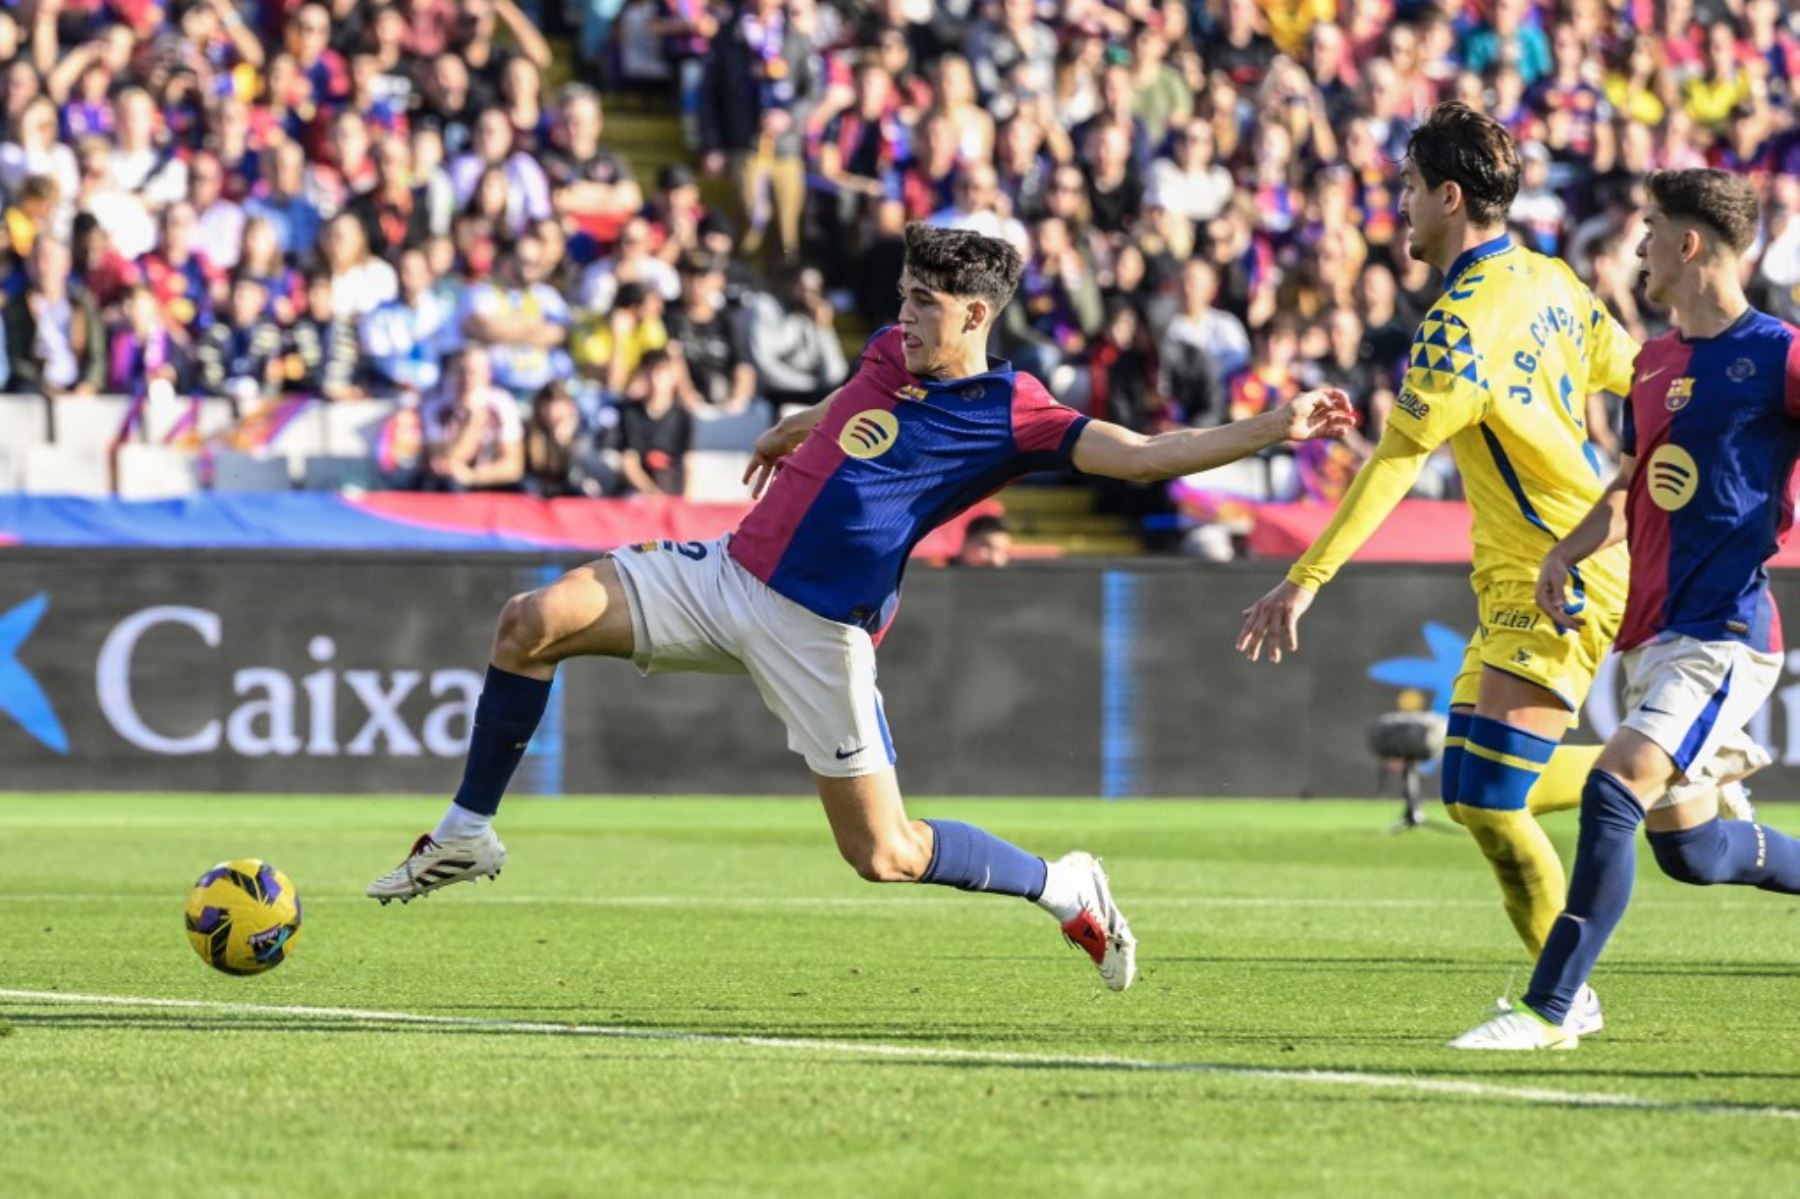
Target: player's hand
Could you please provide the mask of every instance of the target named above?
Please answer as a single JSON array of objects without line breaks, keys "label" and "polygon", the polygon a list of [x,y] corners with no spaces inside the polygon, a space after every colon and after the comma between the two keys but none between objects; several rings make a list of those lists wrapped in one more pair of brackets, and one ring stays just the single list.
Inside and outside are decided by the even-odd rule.
[{"label": "player's hand", "polygon": [[1586,622],[1580,611],[1581,604],[1570,604],[1567,592],[1571,566],[1558,549],[1552,549],[1543,560],[1537,582],[1535,596],[1537,605],[1559,629],[1576,630],[1582,628]]},{"label": "player's hand", "polygon": [[1347,393],[1337,388],[1325,388],[1302,393],[1282,409],[1286,421],[1284,438],[1294,441],[1340,437],[1355,430],[1358,424],[1357,415]]},{"label": "player's hand", "polygon": [[1245,611],[1245,621],[1236,642],[1236,649],[1245,654],[1254,662],[1259,661],[1266,646],[1271,663],[1281,663],[1284,650],[1291,654],[1298,649],[1297,627],[1300,619],[1317,596],[1314,590],[1285,580]]},{"label": "player's hand", "polygon": [[760,499],[769,482],[781,468],[784,459],[802,443],[808,430],[802,429],[796,432],[787,419],[778,422],[759,436],[753,446],[753,452],[742,481],[751,488],[752,499]]}]

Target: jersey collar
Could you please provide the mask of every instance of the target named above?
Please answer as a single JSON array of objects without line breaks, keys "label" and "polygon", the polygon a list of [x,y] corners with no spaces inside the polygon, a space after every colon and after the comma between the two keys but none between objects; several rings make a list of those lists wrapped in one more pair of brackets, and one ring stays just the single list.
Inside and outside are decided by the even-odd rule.
[{"label": "jersey collar", "polygon": [[1488,241],[1467,249],[1454,261],[1446,275],[1445,284],[1446,290],[1455,285],[1461,275],[1476,264],[1512,249],[1513,243],[1510,234],[1504,232]]}]

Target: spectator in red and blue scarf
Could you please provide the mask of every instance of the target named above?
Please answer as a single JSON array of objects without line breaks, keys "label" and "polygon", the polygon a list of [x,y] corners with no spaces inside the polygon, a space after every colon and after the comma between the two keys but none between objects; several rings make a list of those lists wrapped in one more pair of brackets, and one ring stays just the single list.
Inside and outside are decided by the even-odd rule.
[{"label": "spectator in red and blue scarf", "polygon": [[157,299],[169,328],[190,341],[212,321],[218,290],[222,289],[225,275],[208,261],[198,244],[198,223],[193,206],[184,199],[165,208],[160,221],[158,247],[138,261],[145,282]]},{"label": "spectator in red and blue scarf", "polygon": [[134,284],[126,291],[121,316],[110,336],[106,385],[111,393],[137,397],[144,395],[152,382],[166,382],[178,392],[189,391],[191,371],[189,357],[167,327],[158,298],[146,284]]}]

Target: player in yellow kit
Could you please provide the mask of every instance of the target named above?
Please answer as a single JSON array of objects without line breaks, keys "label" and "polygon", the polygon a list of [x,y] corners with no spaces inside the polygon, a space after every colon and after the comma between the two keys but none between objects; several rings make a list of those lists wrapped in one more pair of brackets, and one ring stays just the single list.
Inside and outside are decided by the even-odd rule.
[{"label": "player in yellow kit", "polygon": [[[1267,648],[1273,662],[1297,648],[1297,623],[1317,593],[1409,491],[1434,448],[1450,442],[1473,515],[1473,586],[1479,601],[1479,624],[1455,684],[1443,769],[1443,795],[1453,817],[1470,830],[1499,879],[1508,915],[1535,958],[1566,897],[1562,864],[1532,812],[1574,806],[1598,747],[1559,747],[1617,628],[1625,600],[1628,562],[1622,546],[1594,556],[1570,573],[1568,594],[1586,618],[1579,632],[1563,633],[1535,606],[1537,569],[1545,553],[1589,511],[1606,485],[1584,423],[1589,392],[1628,393],[1638,346],[1564,263],[1515,245],[1503,223],[1519,184],[1517,147],[1501,125],[1459,103],[1445,103],[1412,134],[1404,167],[1402,193],[1410,253],[1442,270],[1445,288],[1416,333],[1405,380],[1381,441],[1325,531],[1276,588],[1250,608],[1237,646],[1255,660]],[[1588,1033],[1600,1026],[1598,1004],[1587,991],[1569,1017]]]}]

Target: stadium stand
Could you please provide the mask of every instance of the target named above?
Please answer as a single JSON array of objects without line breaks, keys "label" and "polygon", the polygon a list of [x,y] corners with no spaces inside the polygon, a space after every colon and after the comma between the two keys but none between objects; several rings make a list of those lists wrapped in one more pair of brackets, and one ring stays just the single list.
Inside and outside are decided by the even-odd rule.
[{"label": "stadium stand", "polygon": [[[639,0],[616,19],[578,7],[475,4],[458,24],[441,4],[180,0],[164,5],[28,0],[0,10],[0,45],[15,47],[0,125],[0,316],[0,488],[133,498],[207,490],[408,488],[429,481],[421,423],[463,347],[485,346],[530,438],[532,393],[548,377],[567,377],[582,414],[573,446],[582,494],[621,495],[619,411],[645,386],[642,356],[669,347],[678,365],[692,499],[736,499],[729,473],[776,410],[764,399],[842,372],[833,355],[777,364],[749,330],[819,316],[852,359],[864,336],[894,315],[900,229],[908,219],[975,228],[1016,241],[1028,261],[1021,295],[999,324],[995,350],[1053,381],[1061,399],[1147,432],[1252,413],[1309,385],[1345,386],[1364,415],[1363,437],[1329,460],[1268,459],[1164,489],[1017,486],[1004,497],[1025,544],[1050,540],[1076,552],[1175,547],[1216,508],[1197,493],[1249,504],[1332,501],[1379,432],[1433,279],[1404,253],[1394,162],[1414,121],[1452,96],[1492,112],[1521,138],[1526,166],[1514,234],[1571,262],[1637,336],[1666,327],[1638,291],[1633,256],[1649,169],[1709,163],[1750,174],[1765,200],[1766,226],[1749,259],[1755,301],[1781,316],[1800,317],[1800,16],[1777,0],[1667,5],[1647,0],[1329,0],[834,2]],[[1427,475],[1418,496],[1455,500],[1459,486],[1447,461]],[[1615,452],[1614,403],[1590,410],[1597,449]]]}]

